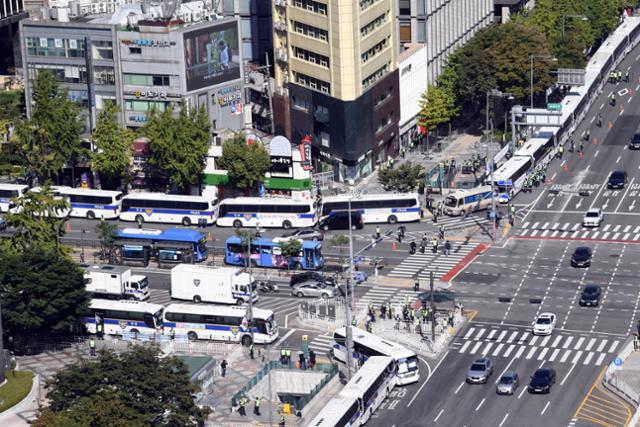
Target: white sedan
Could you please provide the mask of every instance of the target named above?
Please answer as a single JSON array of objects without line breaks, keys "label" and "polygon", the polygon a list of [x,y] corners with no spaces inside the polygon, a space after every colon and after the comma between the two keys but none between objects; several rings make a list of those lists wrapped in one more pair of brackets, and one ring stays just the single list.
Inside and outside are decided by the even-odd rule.
[{"label": "white sedan", "polygon": [[556,324],[556,318],[555,314],[548,312],[544,312],[539,315],[533,324],[533,328],[532,333],[535,335],[551,335],[553,331]]},{"label": "white sedan", "polygon": [[599,227],[603,219],[603,211],[599,208],[590,208],[585,214],[583,218],[583,227]]}]

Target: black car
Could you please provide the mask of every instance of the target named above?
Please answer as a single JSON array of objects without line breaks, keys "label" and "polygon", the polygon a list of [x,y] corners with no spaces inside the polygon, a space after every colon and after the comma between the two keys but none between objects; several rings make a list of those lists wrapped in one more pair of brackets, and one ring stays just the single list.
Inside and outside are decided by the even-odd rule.
[{"label": "black car", "polygon": [[613,171],[610,176],[608,182],[608,188],[617,189],[622,189],[626,185],[627,179],[627,173],[624,171],[617,170],[619,171]]},{"label": "black car", "polygon": [[632,138],[629,143],[629,149],[640,149],[640,133],[636,133]]},{"label": "black car", "polygon": [[[339,229],[349,229],[349,211],[332,211],[329,216],[320,221],[319,226],[322,230]],[[351,211],[351,225],[352,229],[362,229],[364,225],[363,219],[361,213]]]},{"label": "black car", "polygon": [[592,255],[592,249],[588,247],[584,247],[580,246],[582,247],[577,247],[572,255],[571,261],[571,265],[575,267],[586,267],[590,266]]},{"label": "black car", "polygon": [[536,370],[534,374],[531,378],[528,388],[529,393],[549,393],[553,384],[556,382],[556,373],[554,369],[548,368],[541,368]]},{"label": "black car", "polygon": [[324,275],[318,272],[303,272],[296,274],[292,275],[290,281],[290,286],[293,286],[299,283],[310,281],[314,281],[321,282],[327,285],[335,286],[335,277],[328,275]]},{"label": "black car", "polygon": [[579,304],[582,306],[598,306],[601,295],[601,287],[597,285],[586,285],[583,289],[580,297]]}]

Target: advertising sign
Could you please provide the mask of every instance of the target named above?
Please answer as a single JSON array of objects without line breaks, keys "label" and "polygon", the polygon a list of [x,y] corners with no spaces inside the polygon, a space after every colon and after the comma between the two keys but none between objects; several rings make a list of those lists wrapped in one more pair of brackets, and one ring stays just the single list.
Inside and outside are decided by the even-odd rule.
[{"label": "advertising sign", "polygon": [[184,33],[184,44],[187,90],[191,91],[240,78],[240,51],[238,41],[238,32],[237,21],[219,24]]},{"label": "advertising sign", "polygon": [[312,170],[313,168],[311,164],[311,140],[309,136],[302,139],[299,146],[301,158],[301,165],[304,170]]}]

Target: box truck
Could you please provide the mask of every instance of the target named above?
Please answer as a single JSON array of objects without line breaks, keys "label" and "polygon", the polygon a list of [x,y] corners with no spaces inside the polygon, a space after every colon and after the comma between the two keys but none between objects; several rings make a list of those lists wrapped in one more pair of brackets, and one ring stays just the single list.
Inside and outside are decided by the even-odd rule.
[{"label": "box truck", "polygon": [[179,264],[171,269],[171,297],[175,299],[190,300],[196,303],[207,302],[225,304],[243,304],[248,303],[250,296],[255,303],[258,299],[251,275],[239,268],[229,267],[211,267],[189,264]]},{"label": "box truck", "polygon": [[123,266],[99,265],[91,265],[86,268],[85,275],[86,290],[95,296],[105,298],[117,298],[141,300],[146,300],[149,296],[149,289],[147,277],[143,275],[136,275],[132,274],[131,269]]}]

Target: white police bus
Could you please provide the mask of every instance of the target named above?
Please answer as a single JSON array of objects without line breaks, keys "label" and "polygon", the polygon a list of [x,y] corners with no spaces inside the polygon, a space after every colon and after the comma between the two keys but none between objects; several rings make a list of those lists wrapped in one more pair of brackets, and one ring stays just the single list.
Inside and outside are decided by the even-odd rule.
[{"label": "white police bus", "polygon": [[[251,332],[246,317],[247,311],[246,307],[207,304],[192,304],[181,303],[168,305],[164,311],[164,334],[186,335],[191,342],[198,339],[211,340],[217,340],[229,342],[240,342],[245,345],[251,344]],[[255,343],[273,343],[278,337],[278,326],[275,320],[275,316],[272,310],[253,308],[253,339]]]},{"label": "white police bus", "polygon": [[14,184],[0,183],[0,212],[4,213],[8,212],[13,203],[12,199],[16,199],[20,198],[25,194],[28,189],[27,185],[18,184]]},{"label": "white police bus", "polygon": [[[419,381],[420,376],[419,372],[418,359],[416,353],[398,344],[375,335],[358,328],[351,327],[354,351],[353,358],[362,362],[373,356],[385,356],[393,358],[396,365],[397,384],[404,385]],[[334,331],[332,353],[335,358],[346,363],[346,328],[342,327]]]},{"label": "white police bus", "polygon": [[[351,210],[354,212],[360,212],[364,223],[387,223],[394,224],[398,222],[411,222],[420,220],[420,206],[419,195],[416,193],[396,193],[392,194],[366,194],[359,197],[351,197]],[[332,211],[345,211],[349,209],[349,200],[350,196],[344,195],[328,196],[323,198],[321,219],[330,215]]]},{"label": "white police bus", "polygon": [[308,425],[308,427],[345,427],[360,426],[362,414],[360,400],[353,396],[346,396],[338,395],[330,400],[321,410],[319,414]]},{"label": "white police bus", "polygon": [[127,194],[122,200],[120,219],[124,221],[135,221],[141,224],[145,222],[168,223],[180,223],[187,226],[194,224],[203,225],[211,225],[216,221],[217,209],[217,199],[213,197],[178,195],[159,193],[148,193],[143,192]]},{"label": "white police bus", "polygon": [[236,228],[247,227],[273,227],[289,229],[293,227],[297,228],[312,227],[318,222],[317,205],[314,200],[304,200],[298,201],[287,198],[274,198],[240,197],[222,200],[220,204],[217,225],[223,227],[232,226]]},{"label": "white police bus", "polygon": [[116,300],[92,299],[89,308],[88,312],[84,319],[84,325],[88,333],[95,334],[98,330],[98,325],[102,325],[102,332],[107,335],[122,335],[125,333],[130,333],[151,335],[160,333],[162,327],[164,306],[146,302],[127,300]]},{"label": "white police bus", "polygon": [[52,187],[59,194],[68,199],[71,209],[70,216],[91,219],[115,219],[119,217],[121,206],[122,192],[118,191],[112,191],[83,188],[59,187]]}]

